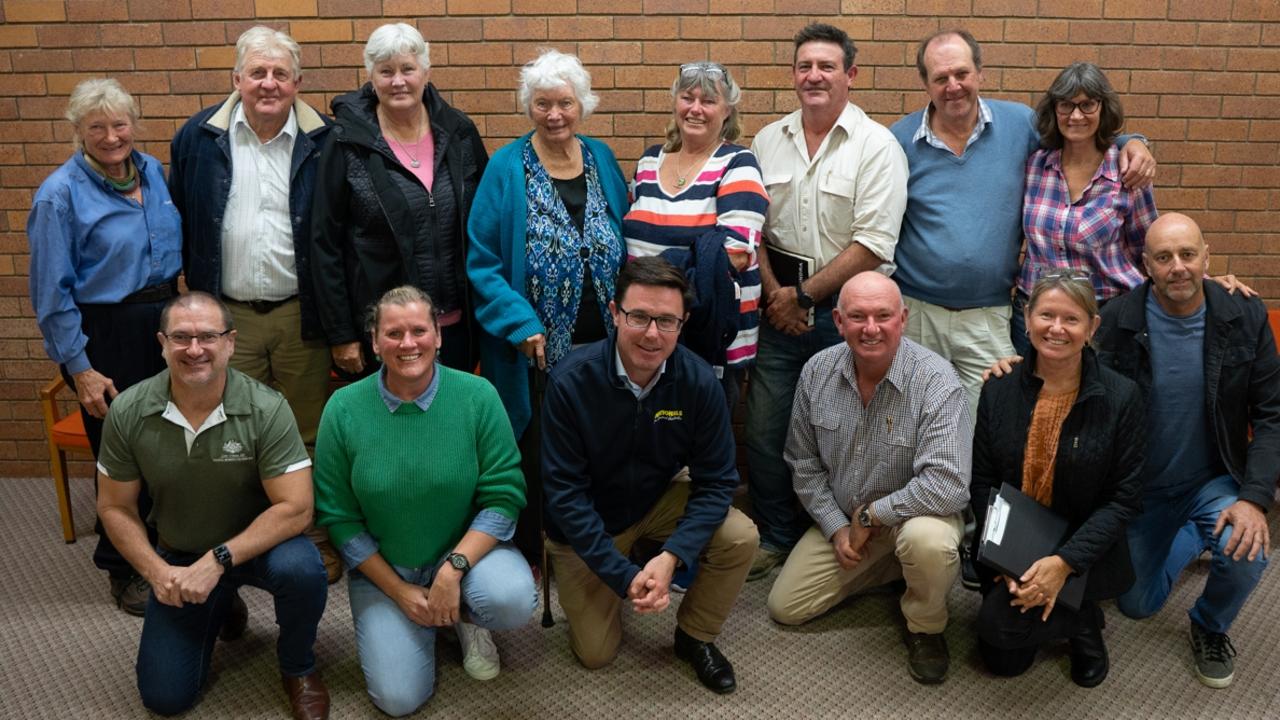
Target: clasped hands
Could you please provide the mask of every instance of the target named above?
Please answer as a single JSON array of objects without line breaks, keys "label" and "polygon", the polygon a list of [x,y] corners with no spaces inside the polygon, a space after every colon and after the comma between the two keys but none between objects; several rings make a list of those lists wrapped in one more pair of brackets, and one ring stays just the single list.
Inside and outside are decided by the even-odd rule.
[{"label": "clasped hands", "polygon": [[443,627],[455,625],[461,619],[460,596],[460,573],[447,564],[438,571],[430,587],[424,587],[406,582],[401,583],[394,599],[404,614],[416,624],[426,627]]},{"label": "clasped hands", "polygon": [[633,579],[628,587],[627,596],[631,602],[633,610],[640,614],[655,614],[663,611],[670,605],[670,585],[679,559],[672,553],[664,550],[649,560]]},{"label": "clasped hands", "polygon": [[218,563],[211,551],[201,556],[197,561],[188,566],[177,566],[165,563],[158,572],[152,572],[147,579],[157,600],[163,604],[181,608],[187,603],[204,603],[224,573],[222,565]]},{"label": "clasped hands", "polygon": [[1004,582],[1012,599],[1009,605],[1020,608],[1023,613],[1033,608],[1044,607],[1041,620],[1046,622],[1056,605],[1056,600],[1067,579],[1074,570],[1059,556],[1053,555],[1039,559],[1017,580],[1001,575],[996,578],[996,582]]}]

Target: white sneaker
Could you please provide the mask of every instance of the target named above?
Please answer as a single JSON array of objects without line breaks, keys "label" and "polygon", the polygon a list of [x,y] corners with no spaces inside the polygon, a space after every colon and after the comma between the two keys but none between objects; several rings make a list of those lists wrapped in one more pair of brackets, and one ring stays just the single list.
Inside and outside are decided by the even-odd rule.
[{"label": "white sneaker", "polygon": [[468,675],[477,680],[486,681],[498,676],[500,669],[500,661],[498,651],[489,631],[471,623],[459,622],[455,626],[463,656],[463,666]]}]

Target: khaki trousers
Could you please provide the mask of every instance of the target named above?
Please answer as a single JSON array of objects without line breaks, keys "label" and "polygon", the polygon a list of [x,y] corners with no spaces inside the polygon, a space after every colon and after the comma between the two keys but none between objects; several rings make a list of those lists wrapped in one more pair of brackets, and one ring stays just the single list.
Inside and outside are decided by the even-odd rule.
[{"label": "khaki trousers", "polygon": [[[753,522],[736,508],[730,508],[725,519],[699,557],[698,571],[677,611],[677,623],[682,630],[697,640],[711,642],[717,637],[742,587],[758,546],[759,537]],[[548,540],[547,547],[555,573],[560,603],[568,619],[571,648],[581,663],[588,668],[598,668],[609,664],[616,656],[621,643],[621,608],[623,601],[580,558],[571,546]],[[613,537],[615,549],[627,556],[636,542],[642,540],[664,541],[673,533],[685,509],[690,487],[688,482],[673,482],[658,502],[642,520]]]},{"label": "khaki trousers", "polygon": [[920,300],[904,296],[903,300],[909,311],[905,333],[907,337],[935,352],[951,363],[966,391],[971,425],[976,424],[978,400],[983,382],[981,375],[1000,358],[1014,354],[1014,349],[1010,337],[1010,305],[952,310]]},{"label": "khaki trousers", "polygon": [[941,633],[948,620],[946,597],[959,571],[958,547],[963,533],[963,522],[959,514],[945,517],[915,517],[897,526],[882,529],[879,535],[868,540],[864,548],[864,559],[851,570],[843,570],[837,562],[832,545],[816,526],[809,529],[791,552],[769,595],[767,606],[771,617],[777,622],[788,625],[801,624],[825,612],[854,593],[902,578],[908,586],[899,603],[909,630],[916,633]]},{"label": "khaki trousers", "polygon": [[250,306],[227,298],[226,303],[231,312],[236,328],[236,347],[230,366],[281,392],[291,408],[304,443],[313,446],[321,414],[327,398],[331,359],[329,349],[321,341],[304,341],[301,337],[300,303],[296,297],[264,314],[256,313]]}]

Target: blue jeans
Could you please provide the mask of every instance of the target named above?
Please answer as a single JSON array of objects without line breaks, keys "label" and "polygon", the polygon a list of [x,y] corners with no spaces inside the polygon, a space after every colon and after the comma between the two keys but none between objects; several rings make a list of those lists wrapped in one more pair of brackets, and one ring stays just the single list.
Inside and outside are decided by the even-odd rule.
[{"label": "blue jeans", "polygon": [[[360,572],[352,570],[349,574],[349,595],[360,663],[370,697],[376,706],[386,714],[397,717],[412,713],[430,698],[434,690],[436,628],[417,625],[402,612],[397,603]],[[515,629],[528,622],[537,604],[537,594],[528,563],[511,544],[502,543],[481,558],[463,578],[461,584],[461,601],[472,623],[493,630]],[[420,568],[392,567],[404,581],[427,587],[440,564],[432,564]]]},{"label": "blue jeans", "polygon": [[1212,534],[1220,513],[1237,500],[1239,486],[1229,474],[1213,479],[1195,491],[1169,498],[1144,495],[1142,513],[1128,525],[1128,535],[1131,557],[1137,579],[1132,587],[1117,600],[1118,607],[1127,616],[1137,618],[1150,616],[1161,609],[1181,572],[1207,548],[1212,552],[1211,566],[1204,590],[1189,613],[1191,620],[1210,632],[1226,633],[1250,594],[1258,583],[1267,562],[1261,551],[1252,563],[1245,558],[1237,561],[1222,553],[1234,530],[1229,524],[1216,539]]},{"label": "blue jeans", "polygon": [[[327,574],[315,545],[304,536],[296,536],[225,573],[204,603],[188,603],[180,608],[160,603],[152,593],[147,605],[136,666],[138,688],[145,707],[161,715],[173,715],[193,706],[206,680],[215,640],[227,617],[234,594],[242,584],[264,589],[273,596],[279,635],[276,652],[282,674],[298,677],[315,671],[314,641],[327,598]],[[199,555],[160,552],[168,563],[186,566],[198,560]]]},{"label": "blue jeans", "polygon": [[761,321],[757,356],[748,388],[744,440],[749,471],[748,488],[763,548],[776,551],[790,551],[812,522],[795,495],[790,471],[782,457],[790,421],[795,387],[804,364],[819,351],[843,341],[836,329],[829,306],[815,309],[815,328],[801,336],[791,336],[778,331],[765,318]]}]

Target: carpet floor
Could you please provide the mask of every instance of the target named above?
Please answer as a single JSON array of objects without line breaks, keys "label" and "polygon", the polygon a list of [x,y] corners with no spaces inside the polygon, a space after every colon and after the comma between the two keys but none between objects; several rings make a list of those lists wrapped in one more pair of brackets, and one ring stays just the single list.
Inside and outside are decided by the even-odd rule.
[{"label": "carpet floor", "polygon": [[[882,590],[859,596],[805,627],[783,629],[766,618],[765,602],[771,579],[746,585],[717,645],[735,665],[739,690],[723,698],[701,688],[690,669],[672,658],[673,609],[657,617],[626,614],[624,647],[613,666],[592,672],[581,668],[571,656],[563,613],[554,605],[556,626],[544,630],[535,616],[524,629],[494,634],[502,656],[502,675],[483,684],[465,676],[456,644],[439,643],[437,693],[414,717],[469,718],[799,718],[908,717],[914,720],[976,718],[1280,718],[1280,575],[1269,571],[1236,622],[1231,635],[1237,650],[1235,683],[1225,691],[1205,688],[1193,676],[1186,611],[1203,585],[1208,563],[1200,560],[1184,574],[1166,608],[1151,619],[1133,622],[1106,605],[1111,674],[1102,686],[1087,691],[1071,684],[1066,646],[1042,652],[1035,666],[1022,677],[1004,681],[985,674],[976,653],[973,625],[979,597],[957,585],[949,596],[952,619],[946,634],[953,660],[948,680],[940,686],[922,687],[907,676],[896,598]],[[0,479],[0,718],[148,718],[137,697],[133,667],[142,620],[124,615],[111,604],[105,576],[92,566],[92,487],[88,480],[72,481],[79,542],[62,543],[52,483],[48,478]],[[248,587],[242,593],[250,608],[249,630],[242,640],[217,645],[205,696],[187,718],[287,718],[289,712],[274,660],[275,630],[269,595]],[[368,701],[356,656],[345,579],[332,587],[316,646],[321,670],[331,692],[334,718],[384,717]],[[1271,534],[1280,541],[1280,520],[1270,515]]]}]

